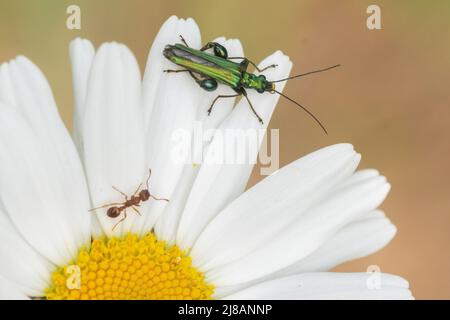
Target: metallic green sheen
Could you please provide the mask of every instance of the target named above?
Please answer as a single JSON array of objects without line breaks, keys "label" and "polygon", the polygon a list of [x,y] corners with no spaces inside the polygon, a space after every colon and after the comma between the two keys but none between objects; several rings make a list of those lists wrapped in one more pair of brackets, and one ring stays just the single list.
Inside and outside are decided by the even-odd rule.
[{"label": "metallic green sheen", "polygon": [[202,76],[208,78],[212,78],[234,89],[242,88],[247,88],[254,89],[261,93],[268,88],[268,82],[263,75],[255,75],[246,71],[248,63],[246,61],[239,63],[213,55],[209,53],[184,46],[183,44],[167,45],[164,51],[165,56],[174,63]]}]

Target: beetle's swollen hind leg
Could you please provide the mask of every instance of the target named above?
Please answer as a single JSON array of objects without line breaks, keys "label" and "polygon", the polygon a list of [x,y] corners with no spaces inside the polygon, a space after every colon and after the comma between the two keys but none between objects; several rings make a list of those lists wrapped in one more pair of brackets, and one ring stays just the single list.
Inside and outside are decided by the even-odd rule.
[{"label": "beetle's swollen hind leg", "polygon": [[262,72],[268,69],[277,67],[278,66],[277,64],[273,64],[260,69],[254,62],[244,57],[228,57],[228,59],[238,59],[247,60],[249,64],[251,64],[258,72]]},{"label": "beetle's swollen hind leg", "polygon": [[202,79],[198,77],[192,72],[190,72],[191,77],[192,77],[197,84],[203,89],[207,91],[213,91],[217,89],[218,84],[216,80],[212,78],[204,78]]},{"label": "beetle's swollen hind leg", "polygon": [[241,95],[241,93],[236,93],[238,94],[230,95],[218,95],[213,101],[211,105],[207,111],[208,115],[209,116],[215,103],[216,103],[218,99],[223,98],[233,98],[237,97]]},{"label": "beetle's swollen hind leg", "polygon": [[201,48],[200,51],[204,51],[212,48],[215,56],[225,59],[227,59],[228,55],[227,49],[222,45],[216,42],[209,42]]}]

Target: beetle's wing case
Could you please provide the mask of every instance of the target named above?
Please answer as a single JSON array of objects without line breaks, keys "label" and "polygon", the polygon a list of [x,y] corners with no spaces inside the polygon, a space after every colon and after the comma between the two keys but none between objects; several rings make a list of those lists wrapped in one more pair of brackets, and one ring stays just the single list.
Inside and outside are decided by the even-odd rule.
[{"label": "beetle's wing case", "polygon": [[230,86],[234,88],[238,87],[240,83],[241,77],[240,64],[213,55],[202,51],[186,47],[180,44],[177,44],[173,46],[165,46],[164,55],[176,64],[185,68],[206,78],[212,78],[222,83]]}]

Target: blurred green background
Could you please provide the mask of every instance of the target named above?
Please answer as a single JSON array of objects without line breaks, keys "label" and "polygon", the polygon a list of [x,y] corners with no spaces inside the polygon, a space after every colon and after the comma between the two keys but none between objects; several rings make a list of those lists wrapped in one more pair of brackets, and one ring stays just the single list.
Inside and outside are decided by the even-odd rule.
[{"label": "blurred green background", "polygon": [[[326,124],[330,134],[326,137],[311,120],[289,103],[281,101],[269,126],[280,129],[281,150],[280,163],[284,165],[317,148],[337,142],[351,142],[363,156],[361,168],[378,168],[391,182],[392,190],[382,207],[399,229],[397,236],[388,247],[373,256],[345,264],[336,270],[365,272],[369,265],[379,265],[382,271],[401,275],[409,280],[416,298],[450,298],[450,154],[449,135],[450,111],[449,107],[450,61],[450,1],[377,0],[277,1],[175,1],[114,0],[74,1],[0,0],[0,61],[6,61],[19,54],[26,55],[42,69],[51,84],[64,121],[71,129],[73,104],[68,46],[70,40],[79,36],[89,38],[95,45],[112,40],[125,43],[136,55],[142,70],[152,41],[162,23],[173,13],[181,17],[194,17],[201,29],[203,42],[218,36],[241,39],[247,56],[257,61],[279,49],[289,55],[294,63],[293,74],[338,63],[343,64],[343,68],[289,83],[285,92],[306,105]],[[381,7],[383,29],[370,31],[366,27],[366,9],[372,3]],[[80,5],[82,14],[82,30],[66,29],[66,8],[71,4]],[[262,178],[257,168],[253,173],[250,186]]]}]

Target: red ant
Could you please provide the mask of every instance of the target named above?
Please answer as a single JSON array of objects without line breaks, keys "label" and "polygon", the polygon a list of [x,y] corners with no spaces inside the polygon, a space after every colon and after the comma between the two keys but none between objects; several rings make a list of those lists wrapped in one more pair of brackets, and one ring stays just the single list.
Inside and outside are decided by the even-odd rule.
[{"label": "red ant", "polygon": [[149,175],[146,181],[146,185],[147,189],[140,190],[143,183],[140,184],[132,196],[129,199],[128,195],[116,188],[117,187],[112,186],[113,189],[120,193],[125,197],[125,201],[121,203],[112,203],[108,204],[95,208],[89,210],[90,212],[99,209],[103,208],[110,207],[106,212],[107,216],[111,218],[115,218],[119,216],[123,211],[125,216],[114,225],[113,230],[122,222],[126,219],[127,215],[126,209],[129,208],[133,209],[137,214],[141,216],[141,214],[137,208],[140,207],[140,202],[144,202],[152,198],[156,200],[161,200],[169,202],[169,200],[164,198],[158,198],[150,194],[148,181],[149,182],[152,172],[149,168]]}]

